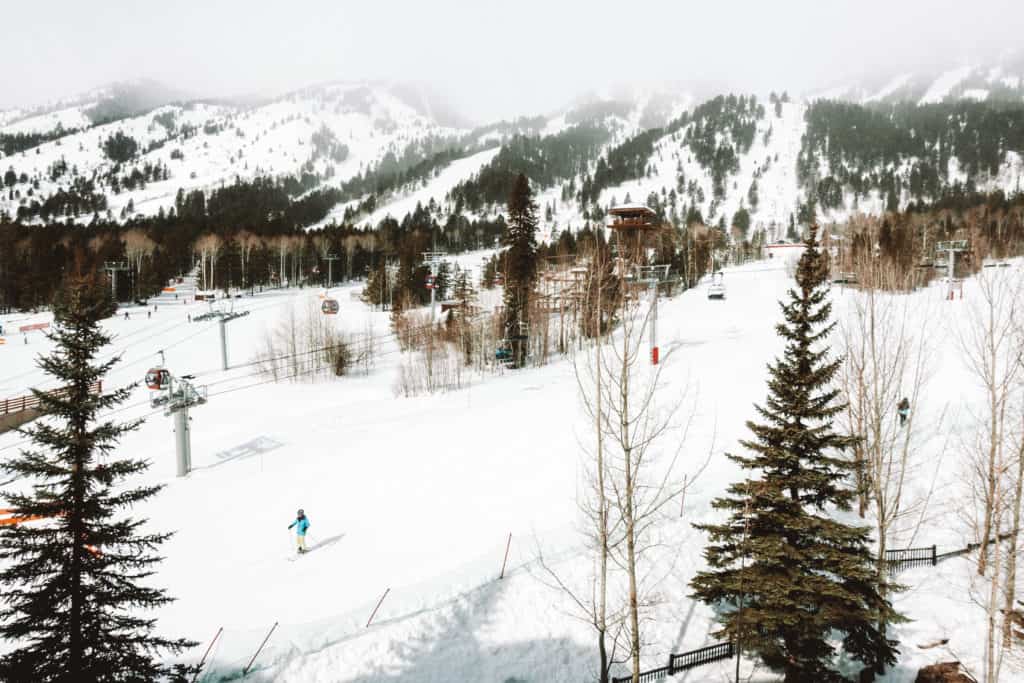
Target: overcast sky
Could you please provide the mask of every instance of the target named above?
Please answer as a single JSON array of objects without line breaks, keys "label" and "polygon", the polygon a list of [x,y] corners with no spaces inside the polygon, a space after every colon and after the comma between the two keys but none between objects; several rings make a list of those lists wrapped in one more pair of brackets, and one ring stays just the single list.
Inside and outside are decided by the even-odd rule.
[{"label": "overcast sky", "polygon": [[393,79],[426,82],[449,96],[455,108],[477,121],[549,110],[594,87],[621,82],[708,82],[735,89],[803,91],[884,71],[890,73],[937,64],[958,65],[1018,45],[1024,34],[1024,3],[1019,0],[705,0],[622,1],[490,0],[275,0],[39,0],[28,2],[5,1],[0,16],[0,44],[7,59],[0,73],[0,107],[38,104],[121,79],[150,78],[205,96],[279,91],[326,80]]}]

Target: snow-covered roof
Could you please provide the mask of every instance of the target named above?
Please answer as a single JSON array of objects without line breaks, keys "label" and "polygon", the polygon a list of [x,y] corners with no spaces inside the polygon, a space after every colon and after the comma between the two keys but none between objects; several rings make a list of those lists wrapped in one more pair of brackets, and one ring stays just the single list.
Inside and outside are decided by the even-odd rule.
[{"label": "snow-covered roof", "polygon": [[635,204],[623,204],[615,206],[609,209],[609,213],[614,215],[632,213],[642,213],[654,215],[654,211],[645,205],[633,203]]}]

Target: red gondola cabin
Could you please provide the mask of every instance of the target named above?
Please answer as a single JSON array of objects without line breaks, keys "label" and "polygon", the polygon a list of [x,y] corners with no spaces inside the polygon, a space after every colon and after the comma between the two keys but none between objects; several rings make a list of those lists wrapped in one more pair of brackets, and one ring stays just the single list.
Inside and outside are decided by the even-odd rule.
[{"label": "red gondola cabin", "polygon": [[168,388],[170,383],[170,374],[168,370],[163,368],[152,368],[145,374],[145,381],[148,388],[152,390],[162,390]]}]

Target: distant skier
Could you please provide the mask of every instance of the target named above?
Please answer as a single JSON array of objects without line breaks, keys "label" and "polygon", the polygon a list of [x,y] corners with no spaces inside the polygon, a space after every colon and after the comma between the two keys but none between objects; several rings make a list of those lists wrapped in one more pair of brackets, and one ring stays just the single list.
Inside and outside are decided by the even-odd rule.
[{"label": "distant skier", "polygon": [[127,320],[129,319],[129,312],[126,311],[124,315],[124,319]]},{"label": "distant skier", "polygon": [[897,410],[901,428],[905,423],[910,411],[910,404],[908,399],[905,397],[898,403]]},{"label": "distant skier", "polygon": [[288,527],[289,530],[296,527],[297,552],[302,553],[306,552],[305,537],[310,524],[309,520],[305,515],[303,509],[298,509],[296,518]]}]

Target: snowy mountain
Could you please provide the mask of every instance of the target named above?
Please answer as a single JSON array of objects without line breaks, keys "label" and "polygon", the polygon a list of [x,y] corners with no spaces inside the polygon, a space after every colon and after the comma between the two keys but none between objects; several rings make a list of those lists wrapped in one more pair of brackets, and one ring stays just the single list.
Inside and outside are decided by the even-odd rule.
[{"label": "snowy mountain", "polygon": [[[678,223],[691,216],[728,228],[737,222],[776,237],[813,205],[823,220],[840,220],[856,211],[875,213],[915,201],[933,200],[956,187],[1014,192],[1022,174],[1018,119],[1024,104],[1024,59],[1007,59],[995,65],[960,67],[929,75],[904,72],[877,82],[829,89],[801,99],[772,95],[755,100],[760,107],[737,140],[729,118],[734,115],[736,97],[698,97],[680,86],[622,87],[582,95],[558,112],[472,128],[431,92],[404,84],[331,82],[256,101],[171,100],[175,93],[154,86],[100,90],[37,112],[0,112],[0,167],[5,183],[0,210],[27,223],[61,219],[87,223],[95,217],[118,221],[170,212],[184,195],[260,178],[287,179],[293,198],[312,191],[329,191],[327,209],[306,228],[345,223],[374,226],[387,215],[400,219],[418,206],[433,205],[442,224],[446,215],[495,216],[503,211],[504,193],[488,188],[516,167],[531,175],[543,212],[546,237],[599,217],[613,200],[644,201]],[[975,163],[979,153],[962,140],[913,142],[936,115],[972,121],[961,109],[972,104],[999,112],[1007,132],[992,132],[998,157]],[[849,143],[839,160],[831,143],[846,130],[866,129],[860,121],[826,108],[835,99],[860,108],[858,116],[888,119],[889,130]],[[881,139],[902,141],[896,151],[873,149]]]},{"label": "snowy mountain", "polygon": [[[386,152],[400,153],[411,143],[429,138],[448,138],[465,131],[440,126],[388,90],[357,84],[334,84],[297,91],[256,107],[204,102],[163,105],[144,114],[90,126],[88,113],[95,105],[89,102],[21,119],[0,128],[0,136],[45,132],[55,138],[16,153],[2,161],[20,178],[28,178],[4,198],[3,207],[11,215],[38,199],[79,188],[79,194],[104,196],[107,211],[117,217],[130,205],[133,210],[147,215],[172,208],[177,192],[206,189],[233,182],[235,178],[308,174],[320,179],[345,180],[382,158]],[[131,150],[122,157],[105,146],[108,139],[130,139]],[[50,216],[75,215],[68,202]],[[89,221],[93,212],[80,210],[78,219]]]},{"label": "snowy mountain", "polygon": [[908,101],[923,104],[962,99],[987,100],[1019,103],[1024,100],[1024,52],[1018,51],[993,60],[981,60],[927,70],[905,71],[868,78],[861,82],[836,84],[807,94],[806,100],[838,99],[865,104]]}]

